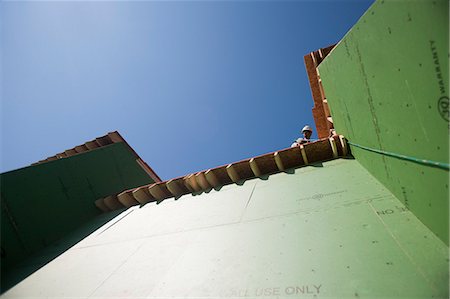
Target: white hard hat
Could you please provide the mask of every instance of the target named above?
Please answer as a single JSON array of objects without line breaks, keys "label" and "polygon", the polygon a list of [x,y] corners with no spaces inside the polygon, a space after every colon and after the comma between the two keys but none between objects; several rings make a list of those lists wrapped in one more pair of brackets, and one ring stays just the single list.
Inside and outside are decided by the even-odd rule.
[{"label": "white hard hat", "polygon": [[304,126],[301,132],[303,133],[304,131],[308,131],[312,132],[313,131],[311,127],[307,125],[305,126]]}]

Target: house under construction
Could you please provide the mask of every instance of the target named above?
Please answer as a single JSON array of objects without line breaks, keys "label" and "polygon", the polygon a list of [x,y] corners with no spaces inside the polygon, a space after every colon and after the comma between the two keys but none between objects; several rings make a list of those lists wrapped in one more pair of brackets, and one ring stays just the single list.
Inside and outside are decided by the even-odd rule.
[{"label": "house under construction", "polygon": [[172,298],[176,297],[203,298],[449,298],[449,155],[448,1],[412,1],[408,2],[380,0],[375,2],[338,44],[312,52],[304,57],[314,102],[313,115],[320,140],[296,147],[284,149],[164,181],[143,161],[118,132],[113,132],[28,166],[1,175],[1,285],[4,298]]}]

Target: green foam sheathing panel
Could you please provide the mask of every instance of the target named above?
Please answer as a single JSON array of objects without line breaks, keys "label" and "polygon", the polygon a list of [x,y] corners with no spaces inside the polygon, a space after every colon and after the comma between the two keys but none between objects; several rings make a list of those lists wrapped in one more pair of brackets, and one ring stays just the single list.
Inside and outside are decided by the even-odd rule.
[{"label": "green foam sheathing panel", "polygon": [[84,238],[89,235],[100,227],[123,211],[124,210],[116,210],[116,211],[101,214],[88,221],[69,233],[59,240],[40,250],[14,265],[2,278],[1,285],[1,291],[2,293],[9,289],[60,255],[68,249],[76,244]]},{"label": "green foam sheathing panel", "polygon": [[257,179],[249,180],[239,185],[230,185],[198,195],[185,195],[177,200],[171,199],[128,209],[4,294],[4,298],[20,298],[29,296],[53,298],[73,297],[82,298],[354,298],[448,298],[448,247],[438,238],[388,190],[355,160],[340,159]]},{"label": "green foam sheathing panel", "polygon": [[[319,72],[337,132],[344,135],[352,143],[374,149],[448,164],[449,159],[448,84],[448,14],[449,6],[448,1],[383,1],[375,2],[370,8],[319,66]],[[449,239],[449,230],[448,169],[442,169],[419,163],[399,159],[351,146],[354,157],[393,193],[426,225],[442,240],[448,245]]]},{"label": "green foam sheathing panel", "polygon": [[117,143],[70,157],[20,169],[1,174],[1,202],[2,208],[1,221],[2,273],[5,274],[11,266],[22,260],[31,254],[45,247],[100,213],[94,204],[95,200],[130,188],[150,183],[153,181],[138,164],[134,155],[124,143]]}]

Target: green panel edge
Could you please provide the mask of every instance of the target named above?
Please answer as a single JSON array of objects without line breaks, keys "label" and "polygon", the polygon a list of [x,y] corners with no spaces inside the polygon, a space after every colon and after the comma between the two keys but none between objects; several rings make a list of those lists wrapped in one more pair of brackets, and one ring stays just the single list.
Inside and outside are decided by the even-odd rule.
[{"label": "green panel edge", "polygon": [[[375,149],[448,164],[449,152],[448,92],[449,88],[448,63],[448,20],[449,3],[445,1],[382,1],[375,2],[351,30],[319,66],[319,71],[337,132],[346,136],[350,142]],[[448,191],[449,171],[383,155],[352,146],[351,150],[356,159],[378,179],[448,246],[449,242],[449,210]]]}]

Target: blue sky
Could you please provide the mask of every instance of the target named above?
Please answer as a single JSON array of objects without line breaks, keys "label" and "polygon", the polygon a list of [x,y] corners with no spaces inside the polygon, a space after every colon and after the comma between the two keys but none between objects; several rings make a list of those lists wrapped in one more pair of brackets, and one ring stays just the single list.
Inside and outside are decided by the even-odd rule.
[{"label": "blue sky", "polygon": [[11,2],[0,3],[1,42],[1,172],[22,167],[117,129],[135,150],[164,180],[225,164],[290,146],[304,124],[313,125],[311,109],[313,104],[302,56],[312,51],[338,42],[374,1],[191,1],[55,2]]}]

